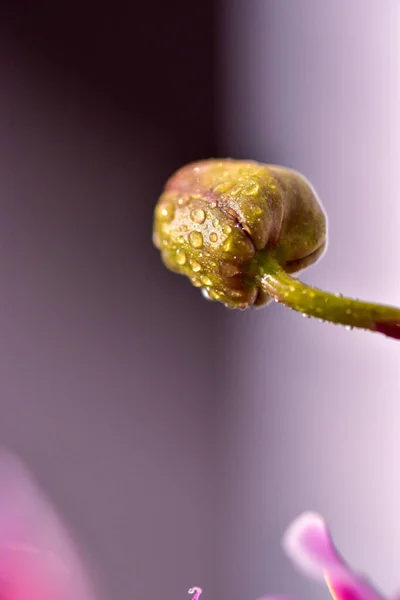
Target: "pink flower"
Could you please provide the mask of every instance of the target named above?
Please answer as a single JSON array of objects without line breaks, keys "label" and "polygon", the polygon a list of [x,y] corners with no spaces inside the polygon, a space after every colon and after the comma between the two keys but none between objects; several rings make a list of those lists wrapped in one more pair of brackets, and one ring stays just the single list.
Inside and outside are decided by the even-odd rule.
[{"label": "pink flower", "polygon": [[95,596],[82,562],[66,530],[49,504],[40,493],[29,474],[19,461],[5,452],[0,452],[0,598],[6,600],[94,600]]},{"label": "pink flower", "polygon": [[194,594],[191,600],[199,600],[200,596],[202,593],[202,589],[199,587],[191,587],[188,591],[189,594]]},{"label": "pink flower", "polygon": [[[306,513],[301,515],[290,525],[283,538],[283,546],[286,553],[296,566],[305,573],[315,579],[325,582],[335,600],[382,600],[382,596],[377,592],[367,579],[354,571],[348,566],[335,547],[329,530],[324,520],[320,515],[313,513]],[[280,596],[266,596],[261,600],[278,600]]]}]

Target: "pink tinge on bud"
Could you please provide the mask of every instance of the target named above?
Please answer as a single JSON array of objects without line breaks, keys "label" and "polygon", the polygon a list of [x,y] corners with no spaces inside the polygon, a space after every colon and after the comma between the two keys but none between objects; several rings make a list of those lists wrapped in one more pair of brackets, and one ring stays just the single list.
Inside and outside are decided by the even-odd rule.
[{"label": "pink tinge on bud", "polygon": [[400,322],[388,322],[382,321],[374,324],[374,330],[387,336],[394,339],[400,340]]}]

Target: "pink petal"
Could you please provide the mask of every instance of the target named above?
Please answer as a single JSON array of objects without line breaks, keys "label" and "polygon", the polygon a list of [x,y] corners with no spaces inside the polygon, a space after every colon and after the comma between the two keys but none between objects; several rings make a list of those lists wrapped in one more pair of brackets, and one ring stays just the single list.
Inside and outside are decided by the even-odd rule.
[{"label": "pink petal", "polygon": [[296,566],[309,575],[318,579],[324,579],[324,571],[330,567],[336,567],[344,565],[344,562],[338,553],[333,544],[329,531],[325,522],[321,516],[315,513],[304,513],[297,518],[289,527],[285,533],[282,541],[283,547],[286,553]]},{"label": "pink petal", "polygon": [[192,587],[188,590],[188,594],[194,594],[191,600],[199,600],[200,597],[202,593],[202,588],[195,586],[196,587]]},{"label": "pink petal", "polygon": [[283,548],[295,565],[310,576],[320,580],[324,580],[328,585],[332,594],[336,600],[381,600],[379,593],[368,583],[366,579],[353,572],[340,555],[334,545],[328,528],[323,518],[315,513],[303,513],[290,525],[283,538]]},{"label": "pink petal", "polygon": [[42,496],[26,470],[19,461],[7,453],[1,451],[0,456],[0,598],[7,600],[72,600],[94,600],[95,597],[81,561],[65,529],[48,503]]}]

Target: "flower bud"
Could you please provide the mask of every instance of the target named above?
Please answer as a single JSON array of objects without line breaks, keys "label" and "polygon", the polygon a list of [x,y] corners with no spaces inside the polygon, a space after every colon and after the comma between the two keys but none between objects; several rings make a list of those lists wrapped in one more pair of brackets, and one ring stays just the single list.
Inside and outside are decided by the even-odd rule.
[{"label": "flower bud", "polygon": [[315,193],[310,185],[299,173],[282,167],[265,165],[250,161],[213,159],[190,164],[177,171],[168,181],[155,209],[153,241],[161,253],[163,262],[171,270],[189,277],[193,285],[203,288],[209,298],[220,301],[230,308],[245,308],[249,306],[267,304],[271,298],[256,282],[249,281],[250,265],[260,251],[271,252],[284,270],[289,273],[297,272],[316,261],[322,253],[326,242],[326,218]]}]

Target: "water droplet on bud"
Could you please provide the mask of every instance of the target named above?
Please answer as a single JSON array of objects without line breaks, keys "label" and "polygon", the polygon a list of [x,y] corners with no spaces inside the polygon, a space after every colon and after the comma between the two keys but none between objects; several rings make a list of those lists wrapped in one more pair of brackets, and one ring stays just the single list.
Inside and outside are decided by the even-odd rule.
[{"label": "water droplet on bud", "polygon": [[191,219],[195,222],[199,224],[205,223],[204,222],[206,218],[206,214],[204,210],[200,208],[196,208],[198,209],[194,209],[191,213]]},{"label": "water droplet on bud", "polygon": [[198,249],[202,247],[203,243],[203,237],[201,233],[197,231],[192,231],[189,235],[189,242],[192,247]]},{"label": "water droplet on bud", "polygon": [[169,202],[165,202],[160,204],[157,209],[158,215],[160,221],[168,222],[172,221],[173,218],[175,213],[175,209],[173,204]]},{"label": "water droplet on bud", "polygon": [[192,261],[191,263],[191,267],[193,271],[197,273],[198,272],[201,270],[201,264],[196,261]]},{"label": "water droplet on bud", "polygon": [[212,283],[211,279],[207,276],[203,276],[201,279],[202,283],[207,286],[211,286],[212,284]]},{"label": "water droplet on bud", "polygon": [[184,195],[179,198],[178,201],[179,206],[184,206],[188,203],[189,199],[189,197],[188,195]]},{"label": "water droplet on bud", "polygon": [[212,300],[212,299],[207,289],[205,288],[201,288],[201,292],[203,296],[206,300]]},{"label": "water droplet on bud", "polygon": [[182,266],[183,265],[186,263],[186,255],[184,251],[179,249],[178,249],[176,253],[176,260],[177,264]]}]

